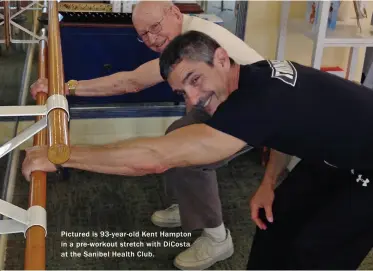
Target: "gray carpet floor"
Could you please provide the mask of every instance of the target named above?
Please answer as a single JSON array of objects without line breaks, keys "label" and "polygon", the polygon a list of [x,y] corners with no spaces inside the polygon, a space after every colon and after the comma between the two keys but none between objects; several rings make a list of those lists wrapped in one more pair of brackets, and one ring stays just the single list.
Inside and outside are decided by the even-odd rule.
[{"label": "gray carpet floor", "polygon": [[[168,229],[161,229],[153,225],[150,220],[151,214],[156,210],[166,207],[162,175],[152,175],[144,177],[127,177],[107,175],[85,172],[77,170],[70,170],[68,180],[58,182],[53,174],[48,175],[47,202],[48,224],[47,249],[47,269],[55,270],[78,269],[175,269],[172,263],[173,259],[183,248],[158,247],[146,248],[71,248],[70,243],[75,245],[80,242],[102,241],[115,242],[146,241],[141,237],[96,238],[92,236],[85,238],[69,238],[60,236],[62,231],[86,232],[126,232],[147,231],[153,233],[158,233],[163,230],[167,232],[180,232],[182,228]],[[234,241],[235,253],[230,259],[216,264],[209,269],[229,270],[245,268],[248,254],[255,228],[250,218],[248,199],[255,191],[263,175],[263,169],[260,164],[258,153],[252,152],[238,158],[226,166],[218,170],[218,181],[223,208],[224,222],[230,230]],[[24,54],[20,53],[3,53],[0,57],[0,105],[13,105],[17,104],[17,98],[22,71]],[[25,242],[22,234],[9,235],[7,255],[5,269],[23,269],[24,248]],[[154,257],[112,258],[63,257],[63,253],[77,252],[136,251],[151,252]],[[29,185],[19,173],[17,180],[13,204],[27,209],[27,202]],[[373,269],[373,258],[370,254],[361,265],[361,269]],[[191,237],[168,239],[180,242],[192,242],[201,232],[193,232]],[[0,177],[5,175],[6,157],[0,160]],[[163,241],[164,238],[146,238],[146,240]],[[27,101],[32,105],[32,98]]]},{"label": "gray carpet floor", "polygon": [[[153,225],[149,219],[154,210],[166,207],[162,178],[161,174],[144,177],[129,177],[113,176],[91,173],[71,169],[69,180],[62,182],[55,182],[52,173],[49,177],[47,211],[48,215],[47,258],[47,269],[173,269],[172,259],[184,249],[166,247],[130,249],[125,248],[103,249],[61,247],[61,242],[69,243],[103,241],[112,242],[157,240],[163,242],[166,238],[144,238],[140,237],[126,238],[71,238],[61,237],[61,231],[88,232],[94,231],[100,233],[100,231],[119,232],[147,231],[151,233],[158,233],[164,230],[168,232],[180,232],[182,228],[166,229],[161,229]],[[227,227],[231,230],[236,252],[229,260],[217,264],[211,269],[241,269],[245,268],[250,241],[255,227],[249,219],[248,198],[255,189],[262,176],[259,163],[255,161],[255,156],[253,152],[251,156],[242,157],[230,165],[219,170],[219,184],[224,213],[224,220]],[[130,258],[82,258],[62,257],[60,253],[72,251],[80,252],[111,251],[145,251],[150,251],[155,257],[147,258],[138,257]],[[6,269],[23,269],[24,240],[22,235],[11,235],[8,243],[9,247],[7,254]],[[16,184],[17,189],[13,203],[27,209],[27,197],[29,184],[19,175]],[[180,242],[192,242],[200,234],[196,231],[192,233],[192,237],[166,239]]]}]

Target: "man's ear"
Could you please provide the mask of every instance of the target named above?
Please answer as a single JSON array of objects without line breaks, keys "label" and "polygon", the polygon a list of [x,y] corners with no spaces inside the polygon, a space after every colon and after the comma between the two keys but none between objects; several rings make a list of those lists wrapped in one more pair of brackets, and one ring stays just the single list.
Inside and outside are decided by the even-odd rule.
[{"label": "man's ear", "polygon": [[229,70],[230,68],[230,61],[229,56],[226,50],[221,47],[220,47],[216,49],[214,55],[214,66]]},{"label": "man's ear", "polygon": [[182,14],[179,9],[176,5],[174,5],[171,7],[171,11],[172,13],[178,21],[182,21],[182,16],[183,18]]}]

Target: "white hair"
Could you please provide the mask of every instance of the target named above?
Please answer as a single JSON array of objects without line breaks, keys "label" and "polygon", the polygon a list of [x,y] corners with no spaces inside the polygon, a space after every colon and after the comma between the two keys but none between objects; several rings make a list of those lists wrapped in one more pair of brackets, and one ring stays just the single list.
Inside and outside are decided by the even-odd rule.
[{"label": "white hair", "polygon": [[155,4],[157,8],[161,9],[165,9],[174,6],[172,0],[164,0],[160,1],[154,0],[141,0],[136,4],[135,5],[133,9],[132,16],[133,20],[134,19],[139,15],[137,10],[144,4],[142,3],[147,3],[151,2]]}]

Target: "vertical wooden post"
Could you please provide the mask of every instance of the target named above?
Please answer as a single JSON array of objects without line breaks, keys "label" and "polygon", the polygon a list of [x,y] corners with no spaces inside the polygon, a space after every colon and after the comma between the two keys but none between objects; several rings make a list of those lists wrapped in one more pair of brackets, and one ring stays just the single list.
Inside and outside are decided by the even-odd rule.
[{"label": "vertical wooden post", "polygon": [[[49,64],[48,69],[49,96],[54,95],[65,95],[65,88],[63,64],[60,35],[60,31],[58,15],[58,5],[57,1],[48,1],[48,60]],[[48,116],[48,142],[49,146],[48,153],[48,157],[51,162],[55,164],[62,164],[68,160],[70,156],[68,125],[68,117],[66,112],[62,109],[53,109]]]},{"label": "vertical wooden post", "polygon": [[[45,232],[43,228],[39,226],[31,226],[26,233],[26,242],[24,266],[26,270],[45,270],[45,260],[46,256],[45,243],[46,243],[45,236]],[[46,172],[36,171],[32,173],[30,184],[29,197],[29,207],[37,205],[46,208]],[[48,63],[47,58],[47,44],[45,40],[41,40],[39,43],[38,68],[38,76],[40,79],[47,78],[47,67]],[[47,146],[47,130],[44,129],[34,136],[33,146]],[[38,93],[36,99],[37,105],[45,105],[47,98],[47,94],[43,93]],[[39,11],[34,11],[34,33],[37,32],[38,26],[38,19]],[[41,32],[42,36],[46,38],[46,32],[44,28]],[[41,119],[41,116],[36,116],[37,121]]]},{"label": "vertical wooden post", "polygon": [[[27,231],[26,236],[25,265],[25,270],[45,270],[45,232],[43,228],[38,226],[33,226]],[[36,205],[46,208],[46,172],[38,171],[33,172],[30,184],[29,203],[29,207]],[[46,71],[47,63],[46,59],[47,55],[47,46],[45,41],[41,41],[39,49],[39,78],[47,78]],[[47,146],[47,133],[46,129],[44,129],[34,136],[34,146]],[[45,93],[38,93],[37,98],[37,104],[42,105],[46,104],[47,96]],[[36,120],[40,120],[39,115]]]},{"label": "vertical wooden post", "polygon": [[6,1],[3,2],[4,6],[4,29],[5,41],[5,45],[7,49],[10,47],[10,16],[9,1],[4,0]]},{"label": "vertical wooden post", "polygon": [[[53,95],[65,95],[64,90],[64,78],[60,37],[58,14],[58,6],[56,1],[48,1],[48,46],[46,40],[41,40],[39,44],[39,60],[38,75],[40,79],[48,79],[48,87],[49,91],[48,95],[44,93],[38,93],[36,99],[37,105],[45,105],[48,98]],[[48,127],[34,136],[34,146],[48,146],[48,157],[51,162],[55,164],[61,164],[67,161],[70,155],[69,143],[68,122],[67,113],[62,109],[52,109],[48,116]],[[33,226],[26,232],[25,270],[45,270],[46,267],[45,232],[43,228],[39,226]],[[29,202],[29,206],[40,206],[46,209],[46,172],[36,171],[32,173],[30,187]],[[46,30],[42,28],[42,36],[46,37]],[[39,21],[37,17],[33,21]],[[40,120],[41,116],[36,119]]]}]

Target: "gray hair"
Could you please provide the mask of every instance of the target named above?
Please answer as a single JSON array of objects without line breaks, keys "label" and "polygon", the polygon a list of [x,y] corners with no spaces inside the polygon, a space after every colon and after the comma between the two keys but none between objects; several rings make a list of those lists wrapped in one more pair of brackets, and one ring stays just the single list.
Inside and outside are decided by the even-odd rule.
[{"label": "gray hair", "polygon": [[[217,48],[221,47],[219,43],[212,38],[205,34],[201,32],[195,31],[188,31],[172,40],[168,45],[163,52],[160,57],[160,72],[163,79],[166,80],[171,72],[172,72],[173,66],[179,63],[183,60],[189,60],[203,62],[211,66],[213,66],[214,55]],[[232,62],[234,63],[232,59],[230,59],[232,64]]]}]

